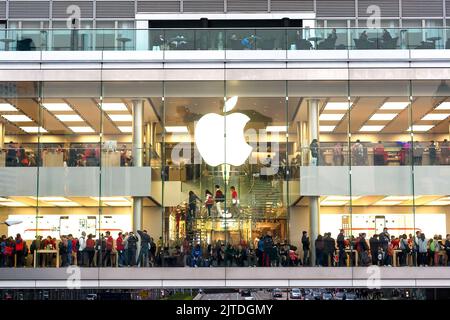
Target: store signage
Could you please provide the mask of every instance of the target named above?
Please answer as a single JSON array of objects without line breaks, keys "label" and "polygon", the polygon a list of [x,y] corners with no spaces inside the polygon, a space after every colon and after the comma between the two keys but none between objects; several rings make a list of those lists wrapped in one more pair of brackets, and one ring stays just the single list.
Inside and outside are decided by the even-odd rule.
[{"label": "store signage", "polygon": [[[235,166],[239,166],[244,163],[251,153],[253,148],[245,142],[244,129],[246,123],[251,120],[247,115],[240,113],[234,113],[223,116],[215,113],[208,113],[201,118],[197,123],[195,129],[195,142],[200,153],[206,163],[212,166],[217,166],[221,164],[227,164]],[[233,97],[225,102],[224,113],[231,111],[237,103],[237,97]]]}]

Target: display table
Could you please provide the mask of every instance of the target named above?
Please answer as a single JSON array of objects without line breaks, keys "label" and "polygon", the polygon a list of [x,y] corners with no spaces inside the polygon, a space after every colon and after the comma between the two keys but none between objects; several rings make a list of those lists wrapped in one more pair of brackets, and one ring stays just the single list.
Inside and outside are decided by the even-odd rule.
[{"label": "display table", "polygon": [[64,165],[64,159],[63,152],[59,151],[55,151],[53,150],[51,151],[44,151],[43,154],[43,166],[46,167],[63,167]]},{"label": "display table", "polygon": [[6,152],[4,151],[0,151],[0,167],[5,167],[6,165]]},{"label": "display table", "polygon": [[56,268],[59,268],[60,266],[59,251],[55,249],[56,250],[52,250],[42,249],[40,250],[38,250],[34,251],[33,267],[36,268],[37,256],[39,254],[56,254]]},{"label": "display table", "polygon": [[358,266],[358,254],[357,250],[353,249],[346,249],[345,251],[347,255],[347,267],[351,267],[352,252],[353,253],[355,254],[355,266]]}]

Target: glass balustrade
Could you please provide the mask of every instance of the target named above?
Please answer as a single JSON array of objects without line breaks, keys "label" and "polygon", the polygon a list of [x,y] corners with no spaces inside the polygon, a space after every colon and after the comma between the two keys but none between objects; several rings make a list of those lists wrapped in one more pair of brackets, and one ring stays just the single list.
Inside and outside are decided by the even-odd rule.
[{"label": "glass balustrade", "polygon": [[276,50],[302,51],[307,50],[349,50],[410,49],[447,49],[449,39],[448,30],[444,28],[382,28],[378,29],[362,28],[307,28],[265,29],[257,28],[255,29],[4,29],[0,31],[0,51],[163,51],[186,50]]}]

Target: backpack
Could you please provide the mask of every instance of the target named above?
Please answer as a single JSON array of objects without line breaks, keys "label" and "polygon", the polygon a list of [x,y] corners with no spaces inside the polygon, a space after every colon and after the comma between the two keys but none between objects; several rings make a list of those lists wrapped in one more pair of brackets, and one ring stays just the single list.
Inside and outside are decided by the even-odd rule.
[{"label": "backpack", "polygon": [[435,241],[432,241],[430,245],[430,250],[434,252],[435,250],[436,252],[436,246]]}]

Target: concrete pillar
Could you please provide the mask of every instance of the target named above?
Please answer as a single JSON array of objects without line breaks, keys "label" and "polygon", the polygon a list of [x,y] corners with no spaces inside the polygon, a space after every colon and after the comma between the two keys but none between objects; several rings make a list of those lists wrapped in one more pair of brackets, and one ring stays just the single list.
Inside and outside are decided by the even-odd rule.
[{"label": "concrete pillar", "polygon": [[145,124],[145,164],[148,166],[150,166],[151,156],[151,147],[153,143],[152,142],[152,127],[153,123],[149,122]]},{"label": "concrete pillar", "polygon": [[[132,148],[133,166],[138,167],[143,167],[143,112],[143,107],[144,105],[143,100],[132,100],[133,109],[132,107],[133,118],[132,131],[133,131],[132,142]],[[133,231],[142,230],[143,203],[143,197],[133,197]]]},{"label": "concrete pillar", "polygon": [[308,125],[307,121],[302,121],[301,124],[301,156],[302,156],[301,160],[301,164],[302,166],[307,164],[308,163],[309,155],[309,146],[308,129]]},{"label": "concrete pillar", "polygon": [[0,149],[3,149],[4,148],[5,132],[6,124],[2,122],[0,122]]},{"label": "concrete pillar", "polygon": [[6,124],[2,122],[0,122],[0,167],[5,167],[6,165],[6,152],[3,152],[5,145],[4,147],[5,137],[5,130]]},{"label": "concrete pillar", "polygon": [[[319,196],[309,196],[310,222],[310,230],[311,252],[311,262],[314,266],[316,257],[315,252],[315,241],[319,233],[319,219],[320,209]],[[308,101],[308,129],[309,143],[311,143],[313,139],[317,139],[319,141],[319,99],[312,99]]]}]

